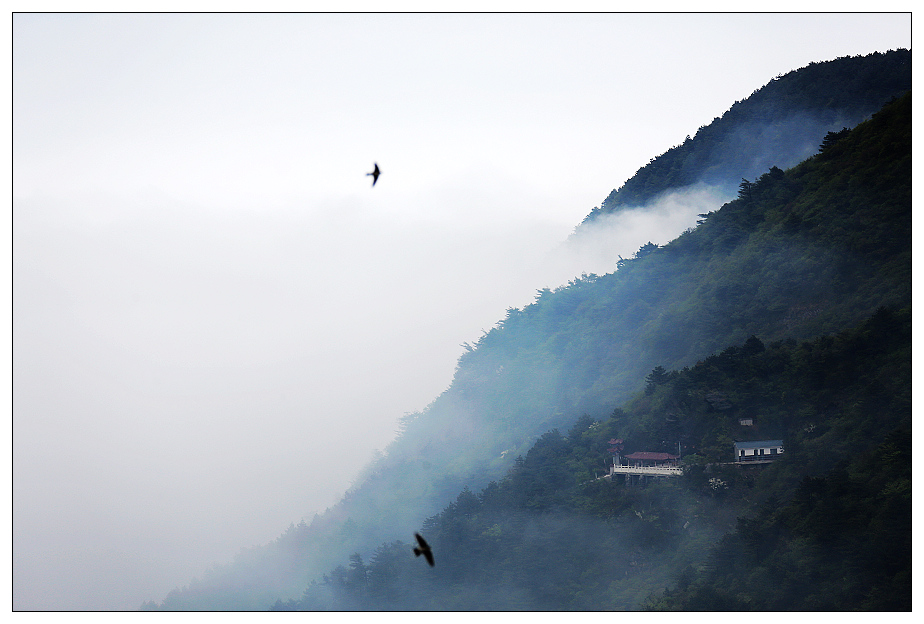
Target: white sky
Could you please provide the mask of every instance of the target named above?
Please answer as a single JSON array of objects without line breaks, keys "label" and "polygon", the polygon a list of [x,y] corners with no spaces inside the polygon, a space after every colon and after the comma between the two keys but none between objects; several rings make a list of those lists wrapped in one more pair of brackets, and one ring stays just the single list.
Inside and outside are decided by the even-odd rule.
[{"label": "white sky", "polygon": [[[556,286],[583,272],[608,272],[609,265],[556,265],[550,254],[590,210],[642,166],[775,77],[811,62],[910,46],[910,15],[617,14],[597,15],[153,15],[27,14],[13,18],[14,243],[14,607],[18,609],[133,609],[234,556],[241,547],[270,542],[289,525],[333,505],[375,450],[387,447],[401,414],[423,408],[449,385],[462,342],[474,342],[512,307],[528,304],[538,288]],[[691,224],[661,220],[615,244],[626,257],[647,240],[664,243]],[[373,161],[383,170],[377,186],[370,188]]]}]

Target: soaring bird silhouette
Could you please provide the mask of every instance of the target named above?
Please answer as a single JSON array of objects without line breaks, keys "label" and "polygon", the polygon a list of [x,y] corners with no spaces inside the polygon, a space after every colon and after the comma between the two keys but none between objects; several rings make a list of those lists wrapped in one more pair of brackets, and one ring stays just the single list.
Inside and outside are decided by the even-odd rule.
[{"label": "soaring bird silhouette", "polygon": [[374,163],[374,168],[373,172],[365,174],[368,176],[369,175],[373,176],[373,181],[372,186],[374,187],[380,174],[380,170],[377,164],[378,163]]},{"label": "soaring bird silhouette", "polygon": [[435,565],[431,548],[419,533],[415,533],[415,537],[420,547],[414,547],[413,551],[416,557],[423,554],[431,567]]}]

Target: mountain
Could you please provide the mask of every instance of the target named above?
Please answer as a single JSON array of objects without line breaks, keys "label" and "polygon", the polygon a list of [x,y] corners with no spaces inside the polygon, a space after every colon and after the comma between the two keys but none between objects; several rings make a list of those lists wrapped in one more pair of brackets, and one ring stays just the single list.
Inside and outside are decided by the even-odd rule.
[{"label": "mountain", "polygon": [[[274,603],[274,610],[610,610],[614,609],[721,610],[911,610],[911,314],[910,303],[910,99],[908,94],[853,131],[828,135],[822,154],[790,171],[773,171],[707,220],[750,225],[746,242],[740,239],[729,257],[749,261],[758,284],[775,258],[765,252],[786,240],[811,238],[829,248],[875,249],[888,267],[881,275],[892,287],[876,296],[892,307],[881,307],[856,326],[799,343],[791,337],[765,344],[757,335],[681,370],[652,369],[643,389],[601,421],[585,414],[574,421],[565,437],[555,428],[543,434],[500,480],[475,493],[466,488],[447,506],[421,524],[440,565],[433,572],[416,564],[403,540],[382,544],[366,561],[360,553],[307,586],[301,598]],[[601,477],[622,447],[627,451],[675,451],[684,455],[684,474],[650,483],[635,477]],[[784,453],[771,462],[735,464],[734,441],[784,439]],[[652,264],[687,277],[689,271],[663,264],[676,252],[692,264],[703,247],[671,250],[673,244],[649,253],[620,270],[627,273]],[[773,311],[748,313],[772,328]],[[885,238],[860,236],[877,228]]]},{"label": "mountain", "polygon": [[[793,339],[765,345],[755,336],[691,367],[652,378],[650,385],[603,421],[580,417],[564,436],[556,428],[544,434],[499,482],[493,482],[477,494],[465,488],[450,505],[422,523],[439,565],[433,570],[418,565],[403,540],[381,545],[366,562],[359,553],[308,586],[300,599],[274,603],[274,610],[610,610],[617,609],[744,610],[911,610],[911,315],[883,308],[855,329],[797,344]],[[616,444],[632,450],[656,448],[665,438],[680,441],[686,454],[683,476],[644,480],[618,476],[604,477]],[[785,452],[772,463],[734,464],[731,439],[785,438]]]},{"label": "mountain", "polygon": [[[406,538],[463,493],[497,484],[544,439],[553,450],[558,443],[546,432],[570,428],[582,413],[593,422],[623,421],[609,418],[638,392],[653,369],[681,370],[756,335],[762,343],[812,339],[857,327],[883,307],[897,311],[910,306],[911,202],[910,94],[894,101],[854,130],[829,129],[815,138],[822,152],[787,170],[774,166],[750,182],[739,180],[738,198],[701,218],[700,224],[663,247],[644,245],[632,259],[621,260],[612,274],[583,276],[556,290],[542,289],[532,305],[513,309],[460,358],[451,386],[423,411],[405,418],[400,434],[337,506],[287,531],[271,544],[243,551],[233,563],[215,568],[154,606],[169,609],[266,609],[276,601],[299,600],[305,589],[355,554],[350,571],[364,575],[365,561]],[[899,69],[910,63],[904,52],[864,57],[876,68],[889,58]],[[700,437],[698,451],[704,462],[714,461],[724,447]],[[704,553],[723,527],[716,525],[698,543],[696,552]],[[664,448],[644,448],[649,451],[667,450],[678,441],[669,436],[655,441]],[[641,587],[640,602],[652,588]],[[531,532],[555,528],[539,524]]]},{"label": "mountain", "polygon": [[910,89],[911,54],[908,49],[815,63],[777,77],[747,98],[737,102],[724,114],[675,147],[646,164],[620,188],[612,191],[583,221],[587,225],[602,216],[632,207],[647,205],[664,193],[698,184],[718,187],[734,193],[741,179],[755,179],[773,166],[787,169],[815,153],[819,138],[829,131],[854,126],[874,113],[890,98]]}]

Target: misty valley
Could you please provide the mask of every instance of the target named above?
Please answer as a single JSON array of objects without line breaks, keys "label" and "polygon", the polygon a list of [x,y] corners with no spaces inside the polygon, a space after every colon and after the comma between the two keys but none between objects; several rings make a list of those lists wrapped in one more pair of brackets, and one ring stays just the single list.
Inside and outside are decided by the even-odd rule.
[{"label": "misty valley", "polygon": [[[777,77],[675,147],[653,159],[589,213],[572,236],[575,243],[621,213],[648,208],[666,195],[709,185],[733,198],[666,245],[647,243],[604,275],[584,274],[557,288],[542,288],[530,305],[512,309],[459,357],[451,385],[422,411],[406,415],[397,436],[335,506],[290,527],[269,544],[242,549],[234,561],[214,566],[166,595],[141,604],[142,610],[678,610],[682,611],[911,610],[911,52],[898,50],[820,62]],[[413,551],[424,546],[432,550],[433,566]]]}]

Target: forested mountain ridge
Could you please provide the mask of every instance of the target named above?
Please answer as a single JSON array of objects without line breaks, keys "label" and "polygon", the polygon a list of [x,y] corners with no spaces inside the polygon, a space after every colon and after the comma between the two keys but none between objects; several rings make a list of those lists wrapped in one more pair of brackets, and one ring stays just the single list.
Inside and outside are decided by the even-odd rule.
[{"label": "forested mountain ridge", "polygon": [[[433,572],[415,564],[404,541],[385,543],[365,557],[360,553],[307,586],[301,598],[276,602],[274,609],[554,610],[559,609],[804,610],[908,610],[911,604],[911,479],[910,148],[911,97],[909,93],[851,132],[829,133],[819,156],[789,171],[773,170],[754,183],[742,183],[741,196],[712,215],[699,227],[713,244],[724,248],[729,239],[714,234],[730,231],[737,253],[757,254],[749,271],[760,281],[777,258],[760,253],[788,238],[800,241],[794,246],[816,254],[819,246],[852,251],[825,279],[864,282],[859,257],[878,257],[888,288],[856,289],[836,314],[815,309],[807,317],[828,316],[818,338],[801,343],[772,331],[780,310],[742,311],[753,320],[763,318],[765,334],[781,337],[767,346],[756,335],[680,370],[653,369],[643,390],[599,421],[586,414],[572,423],[566,437],[554,428],[540,437],[503,478],[475,494],[466,487],[450,505],[421,524],[441,564]],[[683,477],[639,489],[595,478],[604,473],[616,438],[630,451],[671,451],[681,447],[686,466]],[[786,454],[771,466],[730,466],[734,440],[784,438]],[[874,298],[886,304],[852,327],[832,335],[828,327]],[[623,265],[626,276],[668,253],[671,244]]]},{"label": "forested mountain ridge", "polygon": [[[409,556],[410,545],[400,541],[383,544],[366,560],[359,554],[308,585],[299,600],[277,601],[274,610],[363,609],[392,610],[570,610],[653,609],[712,610],[908,610],[911,604],[911,314],[883,308],[855,329],[798,344],[792,339],[765,345],[754,336],[687,369],[650,376],[649,386],[601,422],[583,415],[564,436],[556,428],[544,434],[499,482],[493,482],[476,494],[466,488],[449,505],[421,526],[440,564],[432,571]],[[656,448],[667,437],[686,449],[684,476],[631,485],[618,476],[599,478],[613,460],[614,442],[632,450]],[[731,439],[785,437],[785,453],[772,464],[734,465]]]},{"label": "forested mountain ridge", "polygon": [[739,198],[703,218],[700,225],[662,248],[647,244],[609,276],[585,276],[555,290],[542,289],[532,305],[512,310],[461,357],[451,387],[422,412],[406,418],[402,433],[339,505],[311,523],[294,526],[272,544],[244,551],[234,564],[217,568],[182,590],[171,592],[160,606],[170,609],[265,609],[276,601],[299,597],[306,586],[355,553],[368,560],[376,546],[410,534],[467,486],[476,490],[504,477],[518,455],[526,455],[543,431],[568,428],[581,413],[604,420],[635,393],[655,366],[679,370],[756,334],[763,342],[810,338],[855,327],[882,306],[899,309],[910,305],[911,111],[909,94],[851,131],[817,137],[826,146],[819,155],[787,171],[774,167],[752,182],[742,181]]},{"label": "forested mountain ridge", "polygon": [[889,99],[911,89],[911,54],[909,50],[896,50],[811,64],[775,78],[743,100],[737,102],[725,113],[684,141],[646,164],[618,189],[614,189],[584,220],[585,225],[599,217],[626,208],[646,205],[665,192],[700,183],[727,188],[733,193],[741,178],[754,179],[772,166],[784,168],[792,166],[814,153],[818,137],[829,131],[852,127],[876,111]]}]

